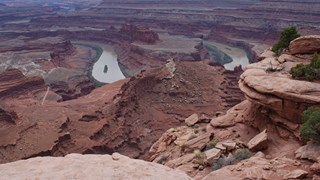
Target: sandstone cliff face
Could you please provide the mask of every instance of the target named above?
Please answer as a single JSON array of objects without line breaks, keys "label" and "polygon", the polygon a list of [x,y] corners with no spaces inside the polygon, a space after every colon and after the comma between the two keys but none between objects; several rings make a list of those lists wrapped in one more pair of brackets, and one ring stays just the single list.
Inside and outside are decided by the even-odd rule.
[{"label": "sandstone cliff face", "polygon": [[1,164],[0,167],[1,179],[10,179],[14,180],[27,179],[46,179],[50,180],[57,179],[133,179],[131,180],[138,179],[168,179],[191,180],[186,174],[178,170],[174,170],[164,166],[154,163],[147,162],[140,160],[135,160],[119,154],[115,153],[111,155],[89,155],[71,154],[64,157],[38,157],[6,164]]}]

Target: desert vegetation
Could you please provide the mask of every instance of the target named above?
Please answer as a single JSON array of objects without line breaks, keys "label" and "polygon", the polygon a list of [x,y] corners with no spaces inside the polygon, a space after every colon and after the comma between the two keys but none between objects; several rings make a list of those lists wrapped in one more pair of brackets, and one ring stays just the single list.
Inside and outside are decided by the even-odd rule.
[{"label": "desert vegetation", "polygon": [[220,157],[220,158],[213,161],[212,166],[213,170],[217,170],[225,166],[231,165],[246,159],[248,159],[252,156],[252,152],[248,149],[246,148],[242,148],[244,149],[240,149],[236,150],[233,154],[230,154],[227,156]]},{"label": "desert vegetation", "polygon": [[294,67],[290,70],[290,73],[294,79],[305,80],[309,81],[318,80],[320,79],[320,59],[317,53],[316,52],[313,56],[312,60],[311,58],[311,63],[306,65],[302,63],[299,64]]},{"label": "desert vegetation", "polygon": [[278,55],[280,55],[283,50],[288,48],[291,41],[301,36],[300,35],[297,31],[296,28],[297,27],[292,26],[283,30],[281,33],[279,40],[273,45],[272,50],[274,52]]},{"label": "desert vegetation", "polygon": [[318,143],[320,143],[320,109],[310,108],[303,112],[302,119],[303,124],[302,125],[300,131],[302,140],[307,141],[312,140]]}]

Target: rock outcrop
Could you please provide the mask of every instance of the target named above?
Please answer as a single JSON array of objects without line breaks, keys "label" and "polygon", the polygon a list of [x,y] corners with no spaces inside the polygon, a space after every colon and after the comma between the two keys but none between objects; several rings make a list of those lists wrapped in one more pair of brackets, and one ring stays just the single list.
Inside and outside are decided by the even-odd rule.
[{"label": "rock outcrop", "polygon": [[266,51],[261,58],[261,61],[247,66],[245,72],[241,75],[239,83],[240,88],[245,94],[248,99],[253,102],[269,109],[269,117],[275,122],[282,125],[291,131],[298,135],[299,124],[301,124],[301,118],[302,112],[311,106],[319,104],[320,100],[319,96],[320,92],[320,83],[303,81],[292,79],[289,72],[292,67],[299,63],[306,63],[311,60],[298,56],[298,57],[286,54],[281,55],[280,57],[276,57],[271,51]]},{"label": "rock outcrop", "polygon": [[316,52],[320,52],[320,35],[311,35],[307,36],[304,36],[296,39],[291,42],[289,48],[290,53],[294,55],[297,54],[311,54]]},{"label": "rock outcrop", "polygon": [[126,34],[130,36],[132,41],[140,41],[145,43],[152,44],[159,40],[159,35],[155,32],[146,27],[142,26],[127,24],[124,24],[120,30],[120,33],[122,33]]},{"label": "rock outcrop", "polygon": [[135,160],[119,154],[115,153],[111,155],[90,155],[70,154],[64,157],[38,157],[0,165],[1,179],[13,179],[11,180],[27,179],[92,179],[167,179],[192,180],[186,174],[178,170],[174,170],[164,166],[154,163],[147,162],[140,160]]},{"label": "rock outcrop", "polygon": [[45,90],[45,83],[42,77],[27,77],[22,74],[22,72],[16,69],[9,69],[4,72],[0,74],[0,99],[4,98],[13,97],[17,97],[20,95],[24,94],[24,95],[32,93],[32,92],[43,91]]}]

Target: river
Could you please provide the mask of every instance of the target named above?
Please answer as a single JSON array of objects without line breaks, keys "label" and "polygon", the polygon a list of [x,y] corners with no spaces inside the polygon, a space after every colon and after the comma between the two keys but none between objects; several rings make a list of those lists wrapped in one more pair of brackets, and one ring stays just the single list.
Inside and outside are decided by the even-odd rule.
[{"label": "river", "polygon": [[233,60],[232,62],[225,64],[224,65],[225,69],[229,70],[233,70],[235,66],[241,65],[243,69],[246,65],[250,64],[249,63],[249,60],[245,51],[242,49],[234,47],[228,46],[224,44],[214,42],[210,41],[206,41],[205,43],[216,47],[223,52],[231,57]]},{"label": "river", "polygon": [[[117,55],[112,48],[103,48],[103,52],[97,62],[93,65],[92,74],[93,78],[100,82],[105,83],[111,83],[125,78],[120,68],[118,63],[118,59]],[[105,67],[105,66],[107,66],[106,70]]]}]

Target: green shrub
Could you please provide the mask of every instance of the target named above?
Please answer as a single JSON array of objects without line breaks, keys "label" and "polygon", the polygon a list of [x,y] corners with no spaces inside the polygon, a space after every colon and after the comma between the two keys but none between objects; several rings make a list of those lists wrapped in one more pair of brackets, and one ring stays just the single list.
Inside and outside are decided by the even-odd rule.
[{"label": "green shrub", "polygon": [[307,109],[309,110],[305,110],[302,115],[302,123],[303,123],[300,130],[300,135],[302,139],[302,140],[306,141],[313,140],[319,143],[320,143],[320,109]]},{"label": "green shrub", "polygon": [[302,64],[302,63],[297,65],[290,70],[290,73],[294,79],[306,80],[311,81],[315,80],[320,79],[320,59],[317,54],[318,53],[315,53],[312,59],[310,64],[306,65]]},{"label": "green shrub", "polygon": [[281,32],[280,38],[277,43],[274,44],[272,48],[272,51],[276,53],[277,55],[281,54],[281,53],[283,50],[288,48],[291,41],[301,36],[297,33],[296,27],[292,26],[285,29]]}]

